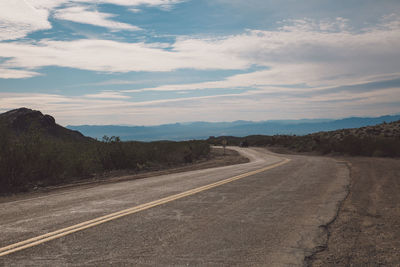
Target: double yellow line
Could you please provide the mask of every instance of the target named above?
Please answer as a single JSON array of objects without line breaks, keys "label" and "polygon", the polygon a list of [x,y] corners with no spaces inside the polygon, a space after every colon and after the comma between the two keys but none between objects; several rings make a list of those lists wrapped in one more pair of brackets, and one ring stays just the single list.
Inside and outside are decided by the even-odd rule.
[{"label": "double yellow line", "polygon": [[210,184],[193,189],[157,200],[107,215],[103,216],[87,221],[42,235],[19,242],[0,248],[0,257],[31,247],[77,232],[126,216],[132,214],[157,206],[179,199],[213,188],[253,175],[257,174],[282,165],[288,163],[290,159],[284,159],[282,161],[264,168],[253,171],[236,176]]}]

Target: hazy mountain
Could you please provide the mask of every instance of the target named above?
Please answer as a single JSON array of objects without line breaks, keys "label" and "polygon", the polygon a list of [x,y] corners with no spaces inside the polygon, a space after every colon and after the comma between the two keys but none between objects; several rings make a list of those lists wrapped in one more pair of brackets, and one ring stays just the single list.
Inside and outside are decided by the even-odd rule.
[{"label": "hazy mountain", "polygon": [[101,139],[104,135],[111,136],[118,136],[123,140],[153,141],[154,140],[175,140],[206,139],[210,136],[245,136],[257,134],[267,135],[286,134],[290,134],[303,135],[316,132],[370,126],[385,122],[390,122],[400,120],[400,115],[389,115],[375,118],[360,118],[354,117],[337,120],[326,119],[306,120],[291,120],[269,121],[258,122],[246,121],[222,122],[204,122],[182,123],[170,124],[155,126],[119,126],[111,125],[97,126],[92,125],[66,126],[72,130],[76,130],[87,136]]}]

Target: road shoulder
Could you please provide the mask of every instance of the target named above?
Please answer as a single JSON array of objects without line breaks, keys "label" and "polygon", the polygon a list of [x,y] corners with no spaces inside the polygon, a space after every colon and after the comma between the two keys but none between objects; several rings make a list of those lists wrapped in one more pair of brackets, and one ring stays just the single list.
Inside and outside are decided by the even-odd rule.
[{"label": "road shoulder", "polygon": [[327,227],[329,237],[326,249],[314,255],[307,264],[311,266],[395,266],[400,263],[400,207],[397,203],[400,203],[400,159],[374,158],[346,158],[351,164],[351,181],[349,194],[341,206],[336,220]]}]

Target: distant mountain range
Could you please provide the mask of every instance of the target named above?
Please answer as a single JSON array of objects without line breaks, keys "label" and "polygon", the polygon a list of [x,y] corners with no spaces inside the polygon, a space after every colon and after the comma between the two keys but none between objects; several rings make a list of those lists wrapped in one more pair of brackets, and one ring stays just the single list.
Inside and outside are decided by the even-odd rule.
[{"label": "distant mountain range", "polygon": [[364,118],[354,117],[337,120],[328,119],[294,120],[283,120],[258,122],[246,121],[222,122],[204,122],[182,123],[170,124],[155,126],[129,126],[107,125],[102,126],[94,125],[66,126],[69,129],[78,131],[87,136],[100,139],[105,135],[110,136],[118,136],[123,140],[151,141],[158,140],[172,140],[177,141],[195,139],[206,139],[211,136],[236,136],[240,137],[257,134],[266,135],[288,134],[291,135],[303,135],[323,131],[328,131],[376,125],[385,122],[389,123],[395,121],[400,120],[400,115],[388,115],[374,118]]}]

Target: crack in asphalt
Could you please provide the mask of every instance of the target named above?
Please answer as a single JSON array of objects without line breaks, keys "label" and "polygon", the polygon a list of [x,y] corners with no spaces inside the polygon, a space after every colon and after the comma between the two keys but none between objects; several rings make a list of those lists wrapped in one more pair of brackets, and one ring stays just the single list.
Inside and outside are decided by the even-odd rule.
[{"label": "crack in asphalt", "polygon": [[336,211],[334,217],[329,221],[325,224],[320,225],[319,227],[322,231],[323,232],[325,237],[323,242],[319,245],[317,245],[309,255],[305,256],[304,261],[304,266],[307,267],[311,267],[313,262],[316,255],[324,251],[328,248],[328,245],[331,234],[329,228],[337,219],[343,206],[349,195],[350,194],[352,177],[352,167],[350,162],[346,161],[338,161],[337,163],[341,164],[345,164],[349,172],[349,184],[345,186],[345,197],[338,203]]}]

